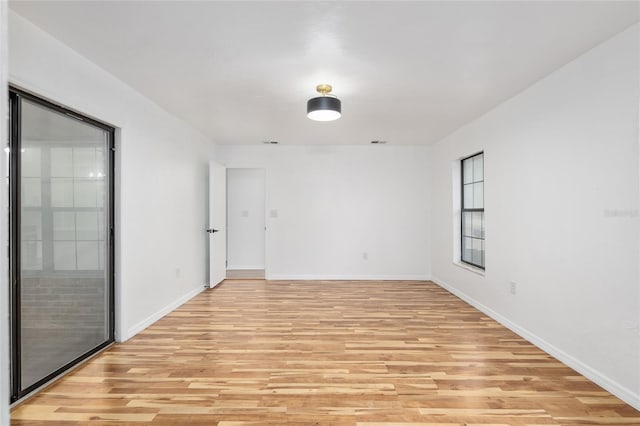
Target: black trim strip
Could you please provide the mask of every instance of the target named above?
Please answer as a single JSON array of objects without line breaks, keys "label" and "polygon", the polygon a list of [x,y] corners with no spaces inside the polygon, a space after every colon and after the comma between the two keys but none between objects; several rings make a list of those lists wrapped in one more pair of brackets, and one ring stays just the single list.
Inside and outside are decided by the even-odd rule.
[{"label": "black trim strip", "polygon": [[19,236],[17,232],[20,227],[19,211],[20,199],[19,169],[20,163],[19,158],[20,148],[19,150],[20,130],[18,117],[20,117],[18,95],[11,90],[9,94],[10,102],[10,122],[9,157],[10,200],[9,225],[10,245],[9,249],[10,287],[10,323],[11,331],[10,335],[11,361],[11,402],[15,401],[20,390],[20,373],[21,361],[20,346],[15,342],[20,342],[20,326],[18,314],[20,310],[18,269],[20,263],[18,245]]}]

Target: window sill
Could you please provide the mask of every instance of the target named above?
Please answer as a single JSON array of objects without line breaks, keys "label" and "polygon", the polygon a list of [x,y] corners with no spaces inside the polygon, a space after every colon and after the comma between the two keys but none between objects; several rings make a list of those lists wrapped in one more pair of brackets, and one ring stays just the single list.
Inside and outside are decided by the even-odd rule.
[{"label": "window sill", "polygon": [[485,270],[478,268],[460,261],[453,261],[453,264],[461,268],[482,276],[485,276]]}]

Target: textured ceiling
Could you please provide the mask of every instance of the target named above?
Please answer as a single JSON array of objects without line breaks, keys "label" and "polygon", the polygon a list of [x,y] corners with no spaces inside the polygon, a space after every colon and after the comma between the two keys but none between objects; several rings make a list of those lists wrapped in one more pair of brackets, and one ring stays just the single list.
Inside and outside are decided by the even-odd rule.
[{"label": "textured ceiling", "polygon": [[[9,3],[12,9],[206,134],[218,144],[255,144],[265,140],[277,140],[284,144],[364,144],[376,138],[394,144],[426,144],[434,142],[527,87],[572,59],[638,21],[638,2],[201,2],[34,1]],[[317,83],[330,83],[343,103],[343,117],[336,122],[320,123],[306,119],[306,103]]]}]

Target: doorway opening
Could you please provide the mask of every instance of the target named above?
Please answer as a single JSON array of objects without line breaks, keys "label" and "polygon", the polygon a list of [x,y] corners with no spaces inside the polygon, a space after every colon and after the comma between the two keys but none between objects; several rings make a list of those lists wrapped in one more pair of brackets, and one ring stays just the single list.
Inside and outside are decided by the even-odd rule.
[{"label": "doorway opening", "polygon": [[265,279],[265,235],[266,231],[265,212],[265,192],[266,185],[265,170],[261,168],[227,168],[227,279]]}]

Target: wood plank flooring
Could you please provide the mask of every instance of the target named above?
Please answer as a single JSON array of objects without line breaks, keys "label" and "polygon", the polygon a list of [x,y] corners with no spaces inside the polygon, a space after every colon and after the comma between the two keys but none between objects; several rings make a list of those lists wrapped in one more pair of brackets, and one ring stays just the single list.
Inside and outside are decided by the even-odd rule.
[{"label": "wood plank flooring", "polygon": [[127,342],[116,345],[37,396],[14,409],[12,416],[14,425],[83,424],[137,424],[238,426],[249,425],[356,425],[361,426],[480,425],[640,425],[640,413],[441,288],[430,282],[365,282],[228,280],[213,290],[207,290]]}]

